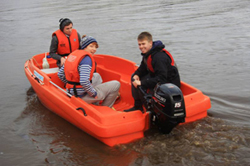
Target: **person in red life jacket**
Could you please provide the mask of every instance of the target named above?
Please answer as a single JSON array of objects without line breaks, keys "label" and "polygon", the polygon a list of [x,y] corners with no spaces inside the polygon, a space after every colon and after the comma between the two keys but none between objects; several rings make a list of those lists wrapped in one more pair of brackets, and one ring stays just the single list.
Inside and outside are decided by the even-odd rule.
[{"label": "person in red life jacket", "polygon": [[52,58],[57,60],[57,64],[59,68],[60,67],[64,64],[66,58],[64,57],[67,56],[72,52],[80,48],[80,44],[81,38],[80,34],[74,29],[73,28],[73,24],[71,20],[67,18],[62,18],[58,21],[60,22],[59,27],[59,29],[52,34],[52,38],[50,48],[50,55]]},{"label": "person in red life jacket", "polygon": [[90,36],[83,36],[81,43],[81,49],[75,51],[70,54],[66,60],[64,65],[60,69],[58,73],[58,77],[65,83],[67,89],[71,94],[81,98],[88,103],[99,103],[99,101],[103,101],[102,104],[104,106],[112,107],[118,95],[120,87],[120,82],[116,81],[117,80],[110,81],[103,83],[100,74],[95,72],[95,68],[96,64],[93,57],[98,47],[97,40]]},{"label": "person in red life jacket", "polygon": [[165,84],[163,83],[172,83],[179,87],[180,87],[180,76],[175,62],[172,56],[165,48],[162,42],[158,40],[153,42],[152,35],[148,32],[143,32],[137,37],[139,49],[141,50],[142,60],[140,65],[133,75],[131,80],[132,88],[132,95],[134,99],[134,106],[129,109],[123,111],[127,112],[137,110],[143,111],[142,102],[139,95],[140,95],[137,86],[141,86],[144,89],[148,89],[152,91],[157,83]]}]

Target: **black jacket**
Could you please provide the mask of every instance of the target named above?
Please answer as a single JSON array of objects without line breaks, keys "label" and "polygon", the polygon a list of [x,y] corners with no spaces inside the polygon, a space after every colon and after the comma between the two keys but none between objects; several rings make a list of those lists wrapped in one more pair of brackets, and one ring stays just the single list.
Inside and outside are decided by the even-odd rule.
[{"label": "black jacket", "polygon": [[[172,66],[171,63],[171,58],[164,52],[161,50],[166,46],[164,45],[163,45],[161,41],[155,41],[152,48],[148,53],[144,54],[142,54],[143,57],[141,63],[139,67],[135,72],[134,74],[138,75],[140,77],[141,81],[141,86],[145,87],[146,88],[153,89],[157,83],[162,83],[160,84],[167,83],[172,83],[180,87],[180,78],[178,70],[176,66]],[[154,70],[154,72],[152,72],[148,69],[147,64],[147,59],[151,54],[152,60],[152,66]]]}]

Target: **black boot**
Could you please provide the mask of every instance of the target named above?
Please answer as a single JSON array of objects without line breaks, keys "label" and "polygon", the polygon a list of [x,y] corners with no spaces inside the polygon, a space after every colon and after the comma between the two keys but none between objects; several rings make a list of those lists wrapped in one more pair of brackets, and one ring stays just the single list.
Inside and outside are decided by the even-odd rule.
[{"label": "black boot", "polygon": [[137,110],[139,110],[143,112],[143,108],[141,103],[142,102],[138,100],[138,102],[136,99],[134,106],[131,108],[124,110],[124,112],[129,112]]},{"label": "black boot", "polygon": [[124,110],[124,112],[129,112],[137,110],[139,110],[143,112],[143,108],[141,106],[140,108],[132,107],[132,108]]}]

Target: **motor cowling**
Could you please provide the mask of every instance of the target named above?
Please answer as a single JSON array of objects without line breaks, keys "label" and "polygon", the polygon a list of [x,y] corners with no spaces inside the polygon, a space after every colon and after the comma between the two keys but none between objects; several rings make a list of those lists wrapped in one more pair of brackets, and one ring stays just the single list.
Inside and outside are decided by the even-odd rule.
[{"label": "motor cowling", "polygon": [[166,84],[157,85],[154,90],[153,98],[152,102],[153,114],[152,119],[155,124],[159,127],[160,131],[167,134],[171,132],[173,128],[177,126],[180,123],[185,122],[186,113],[184,99],[182,92],[179,87],[175,85],[170,83],[166,83]]}]

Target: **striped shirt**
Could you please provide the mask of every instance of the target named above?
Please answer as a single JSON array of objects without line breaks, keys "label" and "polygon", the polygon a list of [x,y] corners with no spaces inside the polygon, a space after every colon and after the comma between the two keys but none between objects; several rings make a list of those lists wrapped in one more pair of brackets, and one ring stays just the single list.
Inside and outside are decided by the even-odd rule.
[{"label": "striped shirt", "polygon": [[[82,96],[83,95],[87,92],[90,96],[95,97],[97,94],[96,90],[93,87],[89,79],[90,78],[90,74],[92,67],[92,62],[90,57],[89,56],[85,56],[78,66],[78,68],[80,79],[80,86],[81,84],[82,88],[76,88],[78,96]],[[58,77],[65,83],[67,83],[67,81],[65,77],[64,66],[64,64],[60,69],[58,73]],[[71,89],[68,89],[70,94],[74,95],[74,91],[72,87]]]}]

